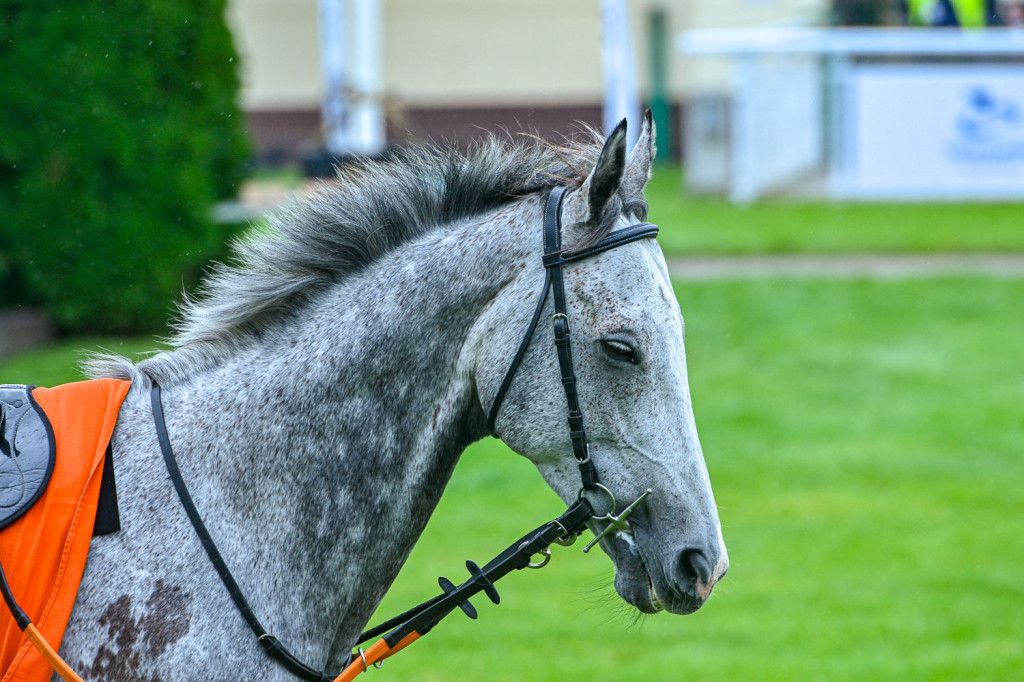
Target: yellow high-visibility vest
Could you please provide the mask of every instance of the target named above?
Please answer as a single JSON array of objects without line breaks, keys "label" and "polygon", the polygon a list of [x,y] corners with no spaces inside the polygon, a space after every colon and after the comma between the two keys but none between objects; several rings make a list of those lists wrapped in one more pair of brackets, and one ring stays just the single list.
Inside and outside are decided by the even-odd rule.
[{"label": "yellow high-visibility vest", "polygon": [[[958,24],[962,27],[983,27],[987,25],[986,16],[986,0],[950,0]],[[936,8],[940,0],[908,0],[908,12],[911,25],[930,26],[934,23]]]}]

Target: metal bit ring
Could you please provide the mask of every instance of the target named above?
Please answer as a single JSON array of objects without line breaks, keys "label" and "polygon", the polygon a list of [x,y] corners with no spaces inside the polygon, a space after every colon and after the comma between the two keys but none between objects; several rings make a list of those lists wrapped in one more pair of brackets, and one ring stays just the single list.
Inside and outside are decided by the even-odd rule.
[{"label": "metal bit ring", "polygon": [[542,568],[547,565],[550,561],[551,557],[551,552],[549,548],[543,548],[538,554],[542,555],[543,559],[539,562],[534,563],[532,562],[527,564],[527,568],[534,569],[538,569]]},{"label": "metal bit ring", "polygon": [[[600,483],[595,483],[595,488],[592,490],[599,490],[607,495],[611,503],[611,507],[608,514],[614,514],[617,507],[617,502],[615,497],[609,489]],[[585,499],[585,494],[589,490],[586,488],[581,488],[578,494],[578,500]],[[595,514],[591,518],[598,519],[604,518],[606,515],[599,516]]]}]

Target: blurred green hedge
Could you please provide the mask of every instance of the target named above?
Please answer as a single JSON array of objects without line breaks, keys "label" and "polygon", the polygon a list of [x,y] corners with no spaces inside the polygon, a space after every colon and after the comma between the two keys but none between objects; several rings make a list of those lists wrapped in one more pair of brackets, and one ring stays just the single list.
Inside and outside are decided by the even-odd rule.
[{"label": "blurred green hedge", "polygon": [[238,61],[224,16],[225,0],[82,0],[55,2],[23,1],[0,4],[0,220],[0,303],[41,303],[64,331],[120,333],[160,330],[184,287],[192,283],[212,255],[220,254],[231,227],[212,223],[211,209],[216,200],[234,196],[249,151],[238,103]]}]

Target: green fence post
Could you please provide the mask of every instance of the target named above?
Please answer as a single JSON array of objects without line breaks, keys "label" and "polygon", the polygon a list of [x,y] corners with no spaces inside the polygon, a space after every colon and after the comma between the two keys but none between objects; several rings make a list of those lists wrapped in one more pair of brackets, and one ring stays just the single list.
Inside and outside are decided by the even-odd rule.
[{"label": "green fence post", "polygon": [[664,9],[651,9],[648,22],[649,43],[650,105],[657,130],[658,146],[665,152],[657,158],[659,163],[668,163],[673,160],[675,153],[674,139],[675,135],[671,121],[669,106],[667,97],[668,43],[666,14]]}]

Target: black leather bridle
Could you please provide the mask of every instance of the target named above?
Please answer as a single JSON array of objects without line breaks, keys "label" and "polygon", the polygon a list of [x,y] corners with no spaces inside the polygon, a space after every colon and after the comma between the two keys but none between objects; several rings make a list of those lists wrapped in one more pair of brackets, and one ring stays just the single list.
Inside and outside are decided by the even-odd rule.
[{"label": "black leather bridle", "polygon": [[[171,445],[163,413],[160,387],[154,381],[151,391],[151,401],[159,444],[172,482],[185,511],[214,567],[243,618],[266,653],[299,678],[312,682],[350,679],[370,665],[379,665],[386,658],[426,633],[457,607],[474,619],[477,611],[467,600],[482,591],[496,604],[500,600],[494,582],[515,570],[541,567],[547,564],[551,544],[571,544],[591,520],[607,522],[605,527],[583,551],[588,551],[604,536],[617,531],[631,532],[627,517],[651,493],[650,489],[616,515],[616,502],[611,492],[600,483],[591,457],[576,389],[576,379],[572,358],[562,266],[626,244],[657,236],[658,226],[644,222],[614,231],[590,247],[576,251],[563,251],[560,245],[561,207],[567,188],[559,186],[551,190],[544,213],[544,248],[545,284],[531,321],[489,411],[488,428],[494,434],[497,415],[534,334],[546,303],[549,290],[553,292],[554,313],[552,319],[562,382],[569,407],[568,421],[573,453],[580,470],[582,486],[578,499],[557,518],[530,532],[482,567],[471,561],[465,562],[471,578],[459,585],[440,577],[441,594],[361,634],[357,644],[381,637],[369,650],[352,656],[343,671],[336,677],[299,661],[276,637],[266,631],[253,612],[210,535],[180,473]],[[604,493],[610,500],[610,511],[597,516],[591,503],[583,494],[587,491]],[[534,563],[530,559],[538,554],[546,556],[542,562]]]},{"label": "black leather bridle", "polygon": [[[632,242],[657,236],[659,227],[646,221],[613,231],[593,245],[578,251],[565,251],[561,249],[561,207],[567,191],[567,187],[557,186],[551,190],[545,208],[543,231],[545,283],[529,326],[507,371],[489,411],[488,428],[494,434],[498,413],[534,334],[546,303],[549,291],[553,292],[554,313],[552,317],[555,343],[563,385],[568,405],[568,423],[573,454],[579,467],[582,482],[581,499],[584,491],[601,491],[611,499],[611,512],[596,519],[609,521],[609,526],[584,551],[588,550],[604,535],[614,530],[628,530],[624,517],[649,494],[649,490],[628,507],[628,511],[614,518],[615,498],[608,489],[599,483],[586,435],[583,414],[579,403],[571,349],[570,328],[565,295],[563,266]],[[616,528],[610,528],[616,523],[621,524]]]}]

